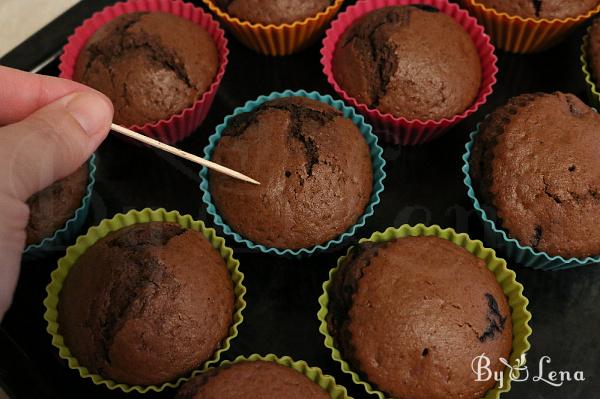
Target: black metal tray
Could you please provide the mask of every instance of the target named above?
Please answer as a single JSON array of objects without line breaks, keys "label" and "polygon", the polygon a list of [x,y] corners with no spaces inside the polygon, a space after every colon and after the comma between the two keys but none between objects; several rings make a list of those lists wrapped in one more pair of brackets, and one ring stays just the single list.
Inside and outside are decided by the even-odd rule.
[{"label": "black metal tray", "polygon": [[[355,386],[331,358],[318,331],[317,302],[329,270],[348,246],[374,231],[407,223],[437,224],[468,233],[474,238],[482,238],[483,229],[468,199],[462,181],[461,158],[468,135],[485,115],[512,96],[526,92],[562,90],[585,98],[584,83],[579,63],[579,49],[583,32],[582,28],[561,45],[542,54],[521,56],[498,52],[500,71],[494,93],[481,110],[433,143],[409,148],[385,145],[386,173],[385,190],[374,214],[352,240],[334,251],[298,260],[251,252],[228,239],[228,244],[234,248],[246,278],[248,308],[244,312],[244,321],[225,358],[251,353],[288,355],[320,367],[346,387],[354,398],[369,398],[361,386]],[[600,268],[590,267],[558,272],[538,272],[510,263],[529,298],[533,332],[528,360],[531,377],[537,375],[541,356],[550,355],[552,363],[544,368],[545,374],[551,370],[584,371],[586,382],[567,382],[561,387],[553,387],[543,382],[516,382],[504,398],[592,399],[600,397],[600,333]],[[12,398],[135,398],[143,395],[110,391],[81,378],[60,359],[45,329],[43,302],[50,272],[55,268],[58,256],[40,261],[24,263],[13,306],[0,326],[0,384]],[[171,156],[111,137],[99,148],[97,182],[87,223],[90,227],[102,219],[133,208],[160,207],[190,214],[212,225],[201,200],[197,167]],[[230,61],[208,118],[192,136],[178,145],[186,150],[200,155],[214,128],[236,107],[262,94],[289,89],[307,89],[335,95],[321,71],[318,43],[299,54],[279,59],[252,53],[229,34]],[[114,1],[85,0],[2,59],[0,64],[31,70],[60,51],[72,30],[94,11]],[[42,68],[41,73],[55,76],[58,72],[56,59]],[[173,397],[173,390],[168,391],[146,397]]]}]

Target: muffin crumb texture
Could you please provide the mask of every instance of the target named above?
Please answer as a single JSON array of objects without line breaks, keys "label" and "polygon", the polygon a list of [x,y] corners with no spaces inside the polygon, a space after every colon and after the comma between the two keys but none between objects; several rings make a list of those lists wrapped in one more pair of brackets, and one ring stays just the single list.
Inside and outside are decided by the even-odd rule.
[{"label": "muffin crumb texture", "polygon": [[482,4],[499,12],[507,13],[508,15],[535,18],[541,18],[548,19],[574,17],[585,14],[589,11],[595,8],[598,4],[598,0],[475,0]]},{"label": "muffin crumb texture", "polygon": [[114,119],[115,123],[127,126],[151,123],[170,118],[191,106],[212,84],[219,64],[217,50],[211,37],[204,29],[190,21],[171,14],[157,12],[124,14],[110,21],[99,29],[88,41],[78,57],[73,78],[102,92],[110,98],[114,105],[115,114]]},{"label": "muffin crumb texture", "polygon": [[483,203],[494,209],[499,225],[522,244],[550,254],[566,257],[583,257],[600,255],[600,163],[600,116],[574,95],[556,92],[552,94],[526,94],[513,98],[505,105],[494,111],[482,125],[474,143],[471,161],[471,177]]},{"label": "muffin crumb texture", "polygon": [[217,5],[232,16],[236,17],[243,21],[248,21],[253,23],[268,24],[273,24],[277,25],[287,23],[291,23],[315,16],[331,5],[332,0],[216,0]]},{"label": "muffin crumb texture", "polygon": [[245,361],[235,364],[221,367],[196,377],[184,385],[177,394],[176,399],[277,399],[281,398],[292,399],[327,399],[331,397],[321,387],[304,375],[290,368],[273,362],[261,361]]},{"label": "muffin crumb texture", "polygon": [[321,102],[301,97],[288,97],[267,102],[252,111],[244,113],[230,119],[211,157],[213,161],[241,172],[261,182],[260,186],[250,185],[217,173],[209,172],[210,190],[214,202],[221,216],[235,231],[254,242],[272,247],[297,249],[323,243],[336,237],[352,226],[364,212],[371,195],[373,182],[372,162],[366,141],[357,127],[338,110]]},{"label": "muffin crumb texture", "polygon": [[512,320],[508,301],[494,275],[485,265],[484,261],[449,241],[435,237],[407,237],[381,243],[365,243],[354,249],[335,273],[329,293],[330,298],[328,324],[336,345],[341,350],[342,356],[366,380],[390,397],[408,399],[479,399],[495,385],[495,381],[476,382],[470,366],[474,358],[484,353],[489,357],[491,371],[501,371],[504,367],[498,358],[509,358],[512,346]]},{"label": "muffin crumb texture", "polygon": [[168,382],[185,375],[211,358],[221,342],[227,335],[233,319],[234,299],[232,282],[223,259],[201,233],[170,223],[154,222],[134,225],[109,234],[84,252],[67,275],[58,306],[59,331],[64,337],[66,345],[79,363],[90,371],[120,383],[143,386]]},{"label": "muffin crumb texture", "polygon": [[333,73],[339,86],[359,102],[382,112],[409,119],[434,120],[452,117],[465,111],[477,99],[482,75],[480,60],[477,50],[467,32],[449,16],[430,6],[391,6],[378,9],[365,15],[355,22],[341,37],[337,44],[333,59]]}]

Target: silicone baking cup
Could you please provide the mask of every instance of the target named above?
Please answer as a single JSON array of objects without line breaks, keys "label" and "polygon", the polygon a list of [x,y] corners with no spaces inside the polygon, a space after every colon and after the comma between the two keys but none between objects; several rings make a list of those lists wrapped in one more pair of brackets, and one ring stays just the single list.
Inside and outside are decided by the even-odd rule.
[{"label": "silicone baking cup", "polygon": [[582,70],[586,84],[586,90],[589,101],[591,106],[595,108],[596,110],[600,109],[600,93],[591,72],[590,61],[588,52],[591,28],[591,26],[587,28],[587,33],[584,37],[583,42],[581,48],[581,54],[580,59],[582,67]]},{"label": "silicone baking cup", "polygon": [[464,5],[485,27],[497,47],[503,50],[515,53],[531,53],[545,50],[561,42],[569,33],[592,17],[600,11],[600,4],[595,8],[580,16],[561,19],[525,18],[518,16],[513,16],[487,7],[475,0],[462,0]]},{"label": "silicone baking cup", "polygon": [[[529,323],[531,315],[527,308],[529,301],[523,295],[523,286],[516,281],[516,274],[508,268],[506,263],[503,259],[497,258],[493,249],[486,248],[481,241],[473,240],[466,234],[457,232],[450,228],[443,229],[438,225],[428,226],[419,224],[415,226],[405,225],[398,228],[389,228],[382,232],[375,232],[368,239],[364,238],[358,242],[383,242],[398,238],[414,236],[434,236],[448,240],[461,247],[485,261],[487,268],[492,271],[503,290],[508,300],[512,315],[513,331],[513,344],[512,351],[509,361],[511,365],[517,365],[517,360],[531,348],[528,339],[532,332]],[[339,258],[336,267],[330,271],[329,278],[323,285],[323,293],[319,299],[320,309],[317,316],[320,321],[319,331],[325,336],[325,346],[330,349],[334,360],[339,363],[343,372],[350,374],[354,383],[362,385],[369,394],[374,394],[380,399],[387,398],[384,393],[375,389],[369,382],[363,380],[357,372],[353,370],[337,348],[333,336],[329,333],[327,320],[329,299],[329,290],[333,277],[350,252],[351,247],[345,256]],[[503,389],[497,386],[486,393],[483,399],[497,399],[502,392],[508,392],[511,386],[510,373],[505,373]],[[512,373],[513,378],[518,377],[518,369]]]},{"label": "silicone baking cup", "polygon": [[232,229],[221,217],[212,201],[207,169],[203,167],[200,172],[201,182],[200,187],[203,193],[203,200],[207,207],[207,211],[214,219],[215,224],[221,228],[224,233],[232,237],[237,242],[245,245],[251,249],[257,249],[265,253],[293,256],[310,255],[316,252],[326,250],[341,243],[346,239],[354,235],[355,231],[364,225],[367,218],[373,214],[375,206],[380,203],[380,195],[384,189],[383,182],[386,175],[384,171],[385,161],[382,156],[384,150],[377,144],[378,139],[372,132],[371,126],[365,122],[363,117],[355,112],[353,108],[344,105],[342,101],[333,99],[330,95],[322,95],[317,92],[295,91],[287,90],[283,92],[274,92],[266,96],[261,96],[254,100],[246,102],[244,106],[236,108],[232,115],[227,116],[222,124],[217,127],[215,133],[209,137],[209,142],[204,151],[204,159],[211,159],[215,148],[230,120],[237,115],[251,111],[268,101],[280,98],[297,96],[304,97],[325,103],[341,111],[344,117],[349,118],[359,129],[369,146],[373,167],[373,188],[370,200],[363,214],[353,226],[336,238],[325,243],[306,248],[296,249],[282,249],[264,246],[253,242],[243,237]]},{"label": "silicone baking cup", "polygon": [[[311,367],[304,361],[295,361],[288,356],[278,357],[273,354],[268,354],[264,356],[253,354],[248,357],[242,356],[238,356],[234,361],[225,360],[217,367],[226,367],[235,364],[246,362],[262,361],[273,362],[290,368],[304,375],[309,379],[318,385],[329,394],[332,399],[353,399],[347,393],[346,389],[342,386],[336,384],[335,379],[331,376],[323,373],[321,369],[317,367]],[[201,374],[201,372],[197,372],[196,375]]]},{"label": "silicone baking cup", "polygon": [[145,393],[150,391],[159,392],[168,387],[175,388],[191,378],[192,373],[187,377],[159,385],[142,386],[122,384],[91,373],[88,369],[81,365],[71,353],[59,331],[58,308],[59,299],[63,284],[70,270],[81,255],[98,241],[110,233],[135,224],[153,222],[167,222],[176,223],[184,228],[191,229],[201,232],[224,259],[232,279],[234,287],[235,301],[235,308],[232,325],[230,326],[229,335],[221,344],[220,348],[215,352],[213,358],[199,366],[198,372],[219,363],[221,355],[229,349],[232,339],[238,335],[238,329],[243,320],[242,312],[246,305],[244,298],[246,290],[243,284],[244,275],[239,271],[239,262],[234,258],[232,249],[226,246],[225,240],[217,235],[214,229],[205,227],[202,221],[193,220],[190,215],[182,215],[175,211],[168,212],[164,209],[152,210],[147,208],[140,211],[132,210],[125,214],[117,214],[111,219],[105,219],[98,225],[90,228],[87,234],[78,238],[76,244],[68,248],[65,256],[58,261],[58,268],[51,273],[51,282],[46,288],[47,296],[44,302],[45,309],[44,318],[47,322],[47,331],[52,337],[52,345],[59,349],[59,356],[67,361],[69,368],[76,370],[82,378],[89,379],[96,385],[102,385],[111,390],[119,389],[125,392],[134,392]]},{"label": "silicone baking cup", "polygon": [[477,197],[470,174],[470,159],[473,146],[481,124],[479,124],[476,131],[470,133],[470,140],[466,145],[466,151],[463,157],[464,164],[462,168],[464,175],[464,183],[467,188],[467,193],[472,202],[476,212],[482,220],[486,237],[492,237],[487,241],[494,242],[497,250],[502,252],[504,256],[513,261],[527,267],[542,270],[556,270],[567,269],[596,263],[600,263],[600,256],[581,258],[565,258],[561,256],[552,256],[545,252],[539,251],[527,245],[523,245],[517,240],[511,237],[503,230],[497,227],[496,221],[489,217],[487,213],[481,205]]},{"label": "silicone baking cup", "polygon": [[244,21],[230,15],[222,10],[211,0],[203,0],[210,10],[215,13],[229,30],[246,46],[262,54],[274,56],[282,56],[292,54],[305,48],[317,38],[325,26],[337,12],[344,0],[336,0],[328,7],[314,16],[291,23],[277,24],[263,24]]},{"label": "silicone baking cup", "polygon": [[95,162],[96,157],[93,153],[88,162],[88,179],[86,188],[81,202],[81,206],[76,210],[71,218],[66,221],[65,225],[55,232],[52,236],[44,238],[40,243],[28,245],[25,249],[23,254],[24,260],[29,260],[38,259],[55,252],[63,249],[74,241],[76,236],[80,231],[87,217],[95,180],[96,167]]},{"label": "silicone baking cup", "polygon": [[225,72],[229,52],[224,32],[219,25],[210,15],[199,8],[179,0],[132,0],[125,2],[120,2],[95,13],[83,22],[68,39],[60,59],[60,77],[73,80],[74,70],[79,54],[89,39],[98,29],[109,21],[123,14],[138,12],[160,12],[169,13],[188,20],[198,25],[208,32],[212,38],[218,51],[219,66],[212,84],[192,105],[167,119],[147,123],[143,125],[133,125],[127,127],[133,130],[166,143],[175,143],[190,135],[205,119],[210,109],[218,88]]},{"label": "silicone baking cup", "polygon": [[[435,139],[452,127],[478,110],[480,106],[484,104],[491,93],[496,82],[497,66],[497,58],[494,53],[494,49],[482,26],[464,10],[446,0],[360,0],[354,5],[349,7],[336,18],[326,33],[321,51],[323,71],[335,91],[348,103],[364,115],[372,123],[375,130],[386,142],[405,145],[415,145],[425,143]],[[438,120],[410,120],[403,117],[397,117],[389,113],[384,113],[359,102],[342,89],[335,79],[332,68],[332,62],[337,42],[343,34],[353,23],[364,15],[372,11],[383,7],[409,5],[414,4],[429,5],[452,17],[468,33],[477,49],[481,61],[482,73],[482,80],[478,96],[470,108],[455,116]]]}]

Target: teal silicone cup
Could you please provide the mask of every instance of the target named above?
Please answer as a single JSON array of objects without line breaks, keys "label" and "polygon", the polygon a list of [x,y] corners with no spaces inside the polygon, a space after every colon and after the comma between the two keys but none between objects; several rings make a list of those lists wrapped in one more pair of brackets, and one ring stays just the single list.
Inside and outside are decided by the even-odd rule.
[{"label": "teal silicone cup", "polygon": [[466,151],[463,157],[464,164],[462,170],[464,174],[464,183],[468,189],[467,193],[472,202],[476,212],[483,221],[486,242],[492,246],[505,257],[510,259],[514,262],[530,268],[549,271],[567,269],[598,263],[600,263],[600,256],[581,258],[565,258],[561,256],[552,256],[545,252],[539,251],[527,245],[523,245],[515,239],[508,236],[507,232],[499,228],[496,223],[486,212],[482,207],[476,195],[470,175],[470,163],[471,151],[480,128],[481,124],[479,124],[476,130],[470,134],[470,141],[465,145]]},{"label": "teal silicone cup", "polygon": [[88,214],[90,202],[95,182],[95,176],[96,168],[95,161],[96,157],[93,153],[91,157],[88,161],[88,178],[87,185],[80,207],[76,210],[71,218],[67,220],[64,226],[58,230],[51,236],[45,238],[39,243],[30,245],[25,248],[23,255],[24,260],[33,260],[41,258],[56,252],[61,251],[74,242],[84,223]]},{"label": "teal silicone cup", "polygon": [[213,203],[210,191],[210,183],[208,177],[208,171],[204,166],[200,172],[201,182],[200,187],[203,193],[203,201],[207,207],[207,211],[214,219],[215,225],[219,226],[225,234],[230,236],[237,242],[246,246],[251,249],[278,255],[295,256],[310,255],[316,252],[326,250],[333,246],[340,244],[345,240],[354,235],[357,229],[363,226],[368,218],[374,213],[374,208],[380,201],[380,195],[384,188],[383,181],[386,175],[384,171],[385,162],[382,156],[384,150],[377,144],[378,139],[372,132],[372,127],[351,107],[347,106],[340,100],[334,100],[330,95],[322,95],[317,92],[307,92],[303,90],[295,91],[287,90],[283,92],[274,92],[266,96],[261,96],[254,100],[246,102],[244,106],[236,108],[232,115],[227,116],[222,124],[217,127],[215,133],[210,136],[208,145],[204,149],[204,159],[211,159],[214,150],[231,118],[243,113],[251,111],[268,101],[280,98],[297,96],[304,97],[325,103],[341,111],[344,117],[349,118],[359,129],[368,144],[373,165],[373,188],[370,200],[362,216],[358,219],[357,223],[336,238],[324,243],[307,248],[295,249],[296,250],[267,247],[253,242],[245,238],[233,230],[223,219]]}]

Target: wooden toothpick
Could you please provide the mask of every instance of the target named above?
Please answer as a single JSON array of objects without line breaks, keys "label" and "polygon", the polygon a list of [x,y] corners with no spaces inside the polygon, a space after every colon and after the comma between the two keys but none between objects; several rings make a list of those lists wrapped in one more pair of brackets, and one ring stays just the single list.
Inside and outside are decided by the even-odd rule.
[{"label": "wooden toothpick", "polygon": [[258,185],[261,183],[241,173],[200,157],[163,143],[159,141],[138,133],[119,125],[113,123],[111,126],[111,130],[151,146],[185,159],[201,165],[218,172],[243,181]]}]

